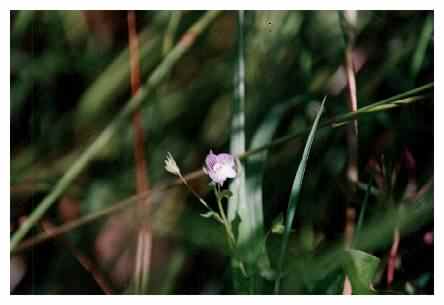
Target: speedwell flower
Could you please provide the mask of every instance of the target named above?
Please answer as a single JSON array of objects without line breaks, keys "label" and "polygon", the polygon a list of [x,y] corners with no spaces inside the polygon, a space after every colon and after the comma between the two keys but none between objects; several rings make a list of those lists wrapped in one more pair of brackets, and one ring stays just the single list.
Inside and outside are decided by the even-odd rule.
[{"label": "speedwell flower", "polygon": [[231,154],[223,153],[215,155],[210,149],[210,151],[206,158],[205,163],[204,172],[210,177],[212,181],[222,186],[227,178],[235,178],[237,175],[237,170],[235,160]]}]

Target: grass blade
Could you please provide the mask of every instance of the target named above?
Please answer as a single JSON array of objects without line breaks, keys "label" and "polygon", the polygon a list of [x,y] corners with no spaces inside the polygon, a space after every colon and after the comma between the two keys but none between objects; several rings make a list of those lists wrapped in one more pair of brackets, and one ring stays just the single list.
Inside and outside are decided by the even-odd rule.
[{"label": "grass blade", "polygon": [[303,154],[301,162],[299,164],[293,184],[290,196],[286,218],[286,222],[282,245],[278,265],[278,273],[277,278],[275,284],[275,294],[278,294],[280,289],[280,283],[282,276],[282,269],[285,257],[287,250],[289,237],[299,197],[306,167],[309,155],[314,138],[324,106],[326,100],[326,96],[321,105],[314,122],[306,143]]},{"label": "grass blade", "polygon": [[[231,128],[230,151],[232,155],[239,155],[245,152],[245,63],[244,30],[244,11],[238,11],[238,34],[237,61],[235,75],[235,89],[233,102],[232,123]],[[239,161],[238,165],[239,169],[239,175],[229,187],[233,195],[230,199],[227,212],[228,220],[233,224],[238,216],[240,219],[237,240],[237,245],[242,244],[248,241],[254,231],[254,216],[247,207],[246,196],[246,176],[244,166]],[[239,292],[245,292],[251,288],[243,285],[245,281],[240,271],[240,264],[236,257],[232,262],[234,287]]]},{"label": "grass blade", "polygon": [[[232,122],[231,128],[230,151],[233,155],[239,155],[245,152],[245,73],[244,50],[243,21],[244,13],[241,11],[238,12],[238,33],[239,37],[238,46],[237,67],[235,74],[235,91],[233,103]],[[238,194],[242,191],[245,191],[245,174],[244,169],[241,164],[240,175],[230,186],[233,193],[233,200],[230,201],[228,212],[228,220],[233,221],[240,208],[239,207],[240,201],[245,201],[245,192],[243,196]]]},{"label": "grass blade", "polygon": [[[247,197],[249,200],[249,206],[254,217],[254,221],[259,231],[255,233],[255,238],[257,242],[257,247],[255,253],[255,257],[257,257],[257,265],[259,273],[264,274],[271,270],[271,267],[268,255],[266,251],[264,239],[264,227],[263,194],[262,187],[265,168],[265,164],[268,154],[267,150],[250,157],[246,162],[247,178]],[[265,118],[254,135],[250,145],[250,149],[254,149],[262,146],[272,141],[272,138],[280,122],[283,115],[288,109],[301,101],[300,99],[294,99],[280,104],[274,107],[271,111]]]},{"label": "grass blade", "polygon": [[417,48],[412,60],[411,69],[411,74],[415,79],[420,69],[425,57],[426,50],[430,40],[433,34],[433,15],[428,16],[425,22],[419,39]]},{"label": "grass blade", "polygon": [[369,196],[371,192],[371,187],[372,181],[370,180],[367,186],[366,194],[365,195],[361,208],[356,227],[356,231],[354,239],[355,241],[358,237],[358,236],[362,230],[362,227],[365,213],[367,208],[368,200]]}]

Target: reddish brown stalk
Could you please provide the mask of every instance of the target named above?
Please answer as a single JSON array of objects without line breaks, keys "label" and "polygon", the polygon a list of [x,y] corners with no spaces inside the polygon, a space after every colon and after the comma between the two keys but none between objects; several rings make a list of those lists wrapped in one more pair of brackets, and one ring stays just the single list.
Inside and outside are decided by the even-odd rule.
[{"label": "reddish brown stalk", "polygon": [[[134,152],[136,167],[137,194],[141,194],[147,191],[149,187],[146,172],[147,167],[144,152],[144,133],[142,125],[142,119],[140,110],[133,112],[133,120],[132,122],[134,134]],[[131,87],[133,96],[137,95],[140,87],[140,67],[139,44],[138,36],[136,28],[136,17],[134,11],[128,11],[127,19],[128,23],[129,49],[129,53],[131,73]],[[140,229],[137,244],[135,271],[135,283],[144,283],[143,278],[148,272],[150,263],[152,235],[150,227],[145,222]],[[140,209],[146,208],[148,199],[140,200],[138,205]],[[138,286],[135,291],[139,291],[145,288]]]},{"label": "reddish brown stalk", "polygon": [[[347,177],[353,190],[359,178],[358,171],[358,129],[357,120],[354,120],[347,128],[348,157],[349,157],[347,172]],[[357,94],[356,81],[353,63],[353,51],[351,46],[348,46],[346,50],[345,59],[345,66],[347,85],[347,95],[348,107],[351,112],[357,112]]]},{"label": "reddish brown stalk", "polygon": [[393,243],[391,248],[389,254],[387,269],[387,287],[390,287],[394,279],[395,270],[396,266],[397,256],[398,251],[400,242],[400,233],[398,228],[395,228],[393,238]]},{"label": "reddish brown stalk", "polygon": [[[70,251],[73,255],[87,272],[91,273],[91,274],[98,285],[103,291],[104,293],[109,295],[114,294],[108,282],[105,278],[99,271],[96,267],[92,260],[85,255],[80,252],[69,240],[63,238],[61,241]],[[55,227],[52,223],[47,220],[43,220],[42,225],[43,231],[49,234],[53,231]]]},{"label": "reddish brown stalk", "polygon": [[[352,46],[348,46],[345,52],[345,68],[347,83],[347,93],[349,106],[349,110],[353,112],[357,112],[357,97],[356,90],[357,92],[356,84],[355,71],[354,67],[353,52]],[[358,130],[357,125],[357,120],[353,120],[354,131],[357,135]]]},{"label": "reddish brown stalk", "polygon": [[[348,25],[349,25],[348,31],[346,31],[347,39],[347,44],[345,52],[345,61],[344,66],[347,84],[347,99],[350,112],[357,112],[357,90],[355,74],[355,68],[353,62],[354,32],[354,25],[351,21]],[[352,194],[349,198],[352,199],[356,190],[356,186],[359,180],[358,167],[358,129],[357,120],[355,120],[347,126],[348,161],[347,172],[347,177]],[[351,247],[353,236],[355,221],[355,209],[352,207],[348,207],[346,211],[346,222],[345,231],[346,247]],[[347,276],[344,282],[343,294],[352,294],[352,286]],[[355,12],[351,11],[347,11],[343,13],[345,19],[354,14]]]},{"label": "reddish brown stalk", "polygon": [[[148,182],[146,172],[146,161],[144,155],[144,131],[142,125],[142,119],[140,110],[138,110],[133,113],[133,119],[132,121],[134,133],[134,152],[136,168],[137,194],[148,190]],[[128,23],[129,45],[129,53],[131,73],[131,87],[133,96],[137,95],[140,87],[140,81],[139,46],[138,35],[136,29],[135,11],[128,11]],[[142,205],[143,201],[141,201]]]}]

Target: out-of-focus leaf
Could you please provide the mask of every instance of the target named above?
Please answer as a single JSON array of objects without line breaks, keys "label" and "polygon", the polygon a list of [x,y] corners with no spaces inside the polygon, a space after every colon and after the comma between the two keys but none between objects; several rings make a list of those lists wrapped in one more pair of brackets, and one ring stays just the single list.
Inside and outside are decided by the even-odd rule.
[{"label": "out-of-focus leaf", "polygon": [[25,275],[27,267],[26,263],[22,256],[12,256],[10,262],[10,292],[14,291],[14,290],[23,278]]},{"label": "out-of-focus leaf", "polygon": [[347,249],[345,253],[343,264],[343,267],[350,280],[352,287],[352,294],[372,294],[376,292],[372,286],[372,282],[376,274],[377,270],[380,260],[378,257],[374,256],[362,251],[351,249]]},{"label": "out-of-focus leaf", "polygon": [[423,62],[427,47],[431,38],[433,34],[433,15],[427,17],[422,30],[412,61],[411,68],[411,73],[414,78],[419,71]]},{"label": "out-of-focus leaf", "polygon": [[273,222],[271,229],[271,232],[277,234],[283,234],[285,229],[284,223],[284,219],[283,214],[279,214]]}]

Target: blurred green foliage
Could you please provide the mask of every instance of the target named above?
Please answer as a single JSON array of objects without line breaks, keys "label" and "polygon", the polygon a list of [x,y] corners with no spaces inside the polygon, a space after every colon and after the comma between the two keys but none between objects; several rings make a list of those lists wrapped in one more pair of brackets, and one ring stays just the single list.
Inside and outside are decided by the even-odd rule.
[{"label": "blurred green foliage", "polygon": [[[361,284],[359,261],[363,259],[371,271],[364,274],[379,294],[433,294],[433,244],[424,243],[424,234],[433,231],[433,188],[418,200],[405,201],[408,186],[415,194],[433,178],[433,97],[426,100],[365,117],[359,120],[359,163],[360,181],[365,184],[379,177],[372,163],[383,159],[386,187],[389,172],[396,176],[389,188],[372,183],[380,192],[370,194],[354,251],[366,251],[370,261],[355,253],[344,254],[342,247],[346,208],[352,206],[359,212],[367,191],[366,185],[351,195],[345,174],[348,159],[345,128],[318,130],[311,152],[290,237],[283,288],[283,293],[342,293],[344,273]],[[126,12],[13,11],[11,17],[11,231],[16,229],[22,216],[27,215],[130,98],[129,62]],[[345,45],[337,11],[247,11],[245,15],[246,117],[246,148],[259,146],[281,136],[310,127],[323,97],[328,94],[324,118],[347,112],[345,81],[342,69]],[[236,13],[224,11],[171,71],[167,79],[149,96],[142,113],[146,137],[147,172],[152,186],[171,179],[163,168],[166,152],[172,152],[184,173],[201,168],[206,154],[211,149],[216,152],[229,151],[231,107],[233,97],[236,56]],[[209,219],[200,217],[201,206],[182,186],[164,193],[152,202],[157,208],[152,217],[155,227],[150,292],[192,294],[232,293],[231,273],[222,229]],[[434,70],[433,11],[360,11],[357,17],[355,50],[358,108],[433,81]],[[88,167],[47,215],[47,219],[59,224],[107,207],[136,193],[132,130],[129,123]],[[258,173],[250,177],[249,195],[262,203],[267,246],[271,267],[276,267],[282,235],[270,232],[273,222],[286,211],[294,176],[306,139],[298,138],[252,158],[246,169]],[[103,293],[92,277],[59,240],[50,240],[20,255],[27,267],[23,278],[13,292],[20,294],[90,294]],[[84,226],[63,236],[95,263],[111,284],[116,293],[124,292],[128,284],[135,238],[130,217],[116,216]],[[137,23],[139,31],[142,80],[146,79],[170,48],[203,12],[137,11]],[[394,284],[386,286],[386,266],[394,227],[404,223]],[[207,186],[208,178],[194,180],[192,185],[214,205],[214,199]],[[272,293],[273,282],[270,277],[264,281],[263,293]],[[264,161],[255,169],[254,158]],[[341,264],[345,255],[349,255],[349,263]],[[372,262],[374,255],[380,259],[379,265]],[[102,237],[107,251],[100,250]]]}]

